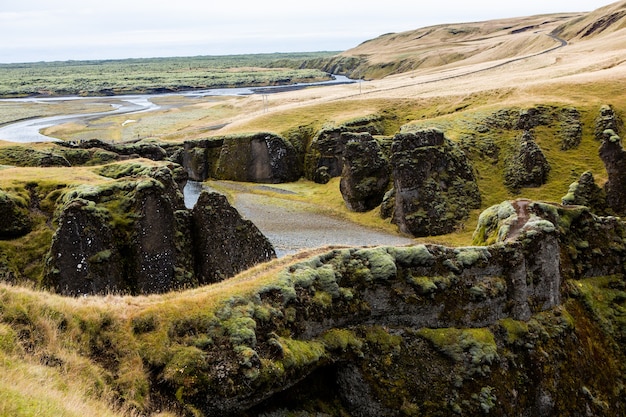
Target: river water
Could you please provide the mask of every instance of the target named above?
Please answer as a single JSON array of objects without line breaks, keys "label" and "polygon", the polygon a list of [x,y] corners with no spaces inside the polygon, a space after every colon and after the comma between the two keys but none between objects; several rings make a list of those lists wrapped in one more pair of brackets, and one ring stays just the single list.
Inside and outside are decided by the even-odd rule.
[{"label": "river water", "polygon": [[56,97],[44,98],[38,97],[14,99],[2,99],[2,101],[23,102],[60,102],[70,100],[109,100],[114,99],[119,100],[122,104],[115,104],[110,111],[95,113],[62,115],[31,119],[9,124],[0,128],[0,140],[23,143],[34,142],[44,142],[57,141],[58,139],[42,135],[40,131],[46,128],[68,122],[90,120],[117,114],[133,114],[158,110],[160,106],[151,101],[155,98],[174,95],[195,98],[213,96],[235,96],[257,94],[267,94],[290,90],[305,88],[313,86],[321,86],[354,83],[355,81],[343,76],[335,75],[334,80],[312,83],[301,83],[290,85],[280,86],[238,88],[223,88],[161,94],[99,97]]},{"label": "river water", "polygon": [[[402,245],[415,243],[411,239],[365,227],[349,221],[318,213],[315,208],[305,203],[290,201],[288,205],[282,204],[278,199],[258,194],[246,189],[249,185],[237,185],[233,204],[243,217],[253,222],[270,241],[280,257],[306,249],[330,245],[349,246]],[[0,128],[0,140],[25,143],[30,142],[56,141],[57,139],[42,135],[39,130],[70,121],[89,120],[116,114],[131,114],[156,110],[161,108],[150,100],[162,95],[138,95],[113,97],[123,103],[115,105],[111,111],[98,113],[65,115],[33,119],[10,124]],[[336,80],[329,82],[258,88],[217,89],[173,94],[194,97],[225,95],[246,95],[258,93],[266,94],[318,85],[328,85],[355,82],[345,77],[336,76]],[[188,180],[183,192],[186,207],[191,209],[195,205],[202,190],[216,191],[202,183]],[[81,100],[81,97],[60,98],[47,98],[15,99],[19,101],[48,101]],[[271,187],[266,185],[251,185],[259,187]],[[85,99],[94,100],[94,96]],[[102,97],[108,99],[112,97]]]}]

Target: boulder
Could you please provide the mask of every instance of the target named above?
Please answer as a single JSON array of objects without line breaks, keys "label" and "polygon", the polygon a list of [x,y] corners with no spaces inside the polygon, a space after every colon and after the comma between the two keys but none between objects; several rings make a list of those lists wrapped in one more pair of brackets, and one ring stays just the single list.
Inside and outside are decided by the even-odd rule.
[{"label": "boulder", "polygon": [[25,235],[30,232],[32,225],[27,204],[23,199],[8,193],[0,189],[0,239],[7,239],[19,237]]},{"label": "boulder", "polygon": [[369,211],[381,204],[390,180],[388,161],[383,156],[378,142],[368,133],[355,134],[351,133],[342,133],[348,138],[343,156],[343,167],[340,185],[340,190],[347,207],[352,211],[361,212]]},{"label": "boulder", "polygon": [[44,283],[58,293],[72,296],[91,294],[119,293],[130,290],[124,269],[124,260],[120,251],[124,246],[119,243],[115,228],[111,223],[112,219],[109,213],[97,207],[95,202],[80,198],[75,198],[66,204],[58,220],[58,227],[55,233],[46,264]]},{"label": "boulder", "polygon": [[444,133],[436,129],[425,129],[410,133],[399,133],[393,138],[391,163],[395,194],[395,202],[393,222],[397,224],[402,232],[417,236],[439,235],[452,232],[469,213],[471,209],[480,207],[481,198],[472,168],[465,154],[455,143],[444,137]]},{"label": "boulder", "polygon": [[603,105],[600,109],[597,117],[595,120],[594,136],[597,141],[602,141],[605,131],[610,130],[619,136],[622,132],[623,128],[623,122],[619,114],[617,114],[612,106],[608,105]]},{"label": "boulder", "polygon": [[604,187],[606,194],[606,201],[609,208],[616,214],[622,216],[626,214],[626,151],[622,148],[621,139],[613,130],[604,130],[603,135],[602,142],[599,153],[607,171],[608,179]]},{"label": "boulder", "polygon": [[604,190],[596,184],[593,174],[589,170],[581,175],[580,179],[570,185],[567,195],[562,198],[562,205],[580,205],[589,207],[595,214],[605,214],[607,209],[606,194]]},{"label": "boulder", "polygon": [[343,158],[346,144],[350,137],[342,134],[347,133],[368,133],[371,135],[379,135],[383,133],[383,129],[378,118],[360,118],[337,127],[330,127],[322,129],[316,134],[311,143],[305,157],[305,170],[304,174],[306,178],[317,183],[325,184],[332,178],[341,176],[343,171]]},{"label": "boulder", "polygon": [[250,266],[275,256],[272,246],[253,224],[242,219],[222,196],[202,196],[193,212],[185,208],[183,198],[173,173],[167,166],[142,168],[130,163],[126,170],[116,165],[114,172],[128,174],[108,183],[77,187],[66,192],[60,201],[58,227],[53,237],[44,272],[44,284],[62,294],[71,295],[116,293],[135,294],[149,294],[196,286],[200,283],[213,282],[229,277]]},{"label": "boulder", "polygon": [[211,283],[223,280],[249,268],[256,264],[270,260],[276,257],[275,251],[271,244],[252,222],[241,217],[237,210],[228,203],[224,195],[202,191],[192,212],[195,270],[200,283]]},{"label": "boulder", "polygon": [[222,138],[217,139],[207,139],[192,141],[185,141],[183,145],[182,158],[181,163],[186,170],[190,180],[195,181],[203,181],[213,175],[219,158],[221,148],[224,142]]},{"label": "boulder", "polygon": [[266,183],[279,183],[299,180],[301,174],[299,168],[297,152],[289,142],[280,136],[269,133],[258,133],[250,135],[225,137],[221,149],[219,159],[215,174],[216,178],[224,180]]},{"label": "boulder", "polygon": [[538,187],[546,183],[551,168],[546,158],[541,149],[535,142],[531,131],[525,131],[522,135],[519,141],[512,157],[507,160],[504,172],[504,180],[506,187],[515,192],[525,187]]}]

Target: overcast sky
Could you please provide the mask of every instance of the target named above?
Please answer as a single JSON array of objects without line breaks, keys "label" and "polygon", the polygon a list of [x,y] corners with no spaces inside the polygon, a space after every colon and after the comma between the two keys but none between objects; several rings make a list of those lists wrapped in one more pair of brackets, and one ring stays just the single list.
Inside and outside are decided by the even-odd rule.
[{"label": "overcast sky", "polygon": [[409,30],[436,24],[477,21],[548,13],[590,11],[612,3],[606,0],[526,0],[510,2],[502,0],[438,0],[432,1],[402,0],[360,0],[356,2],[329,0],[296,1],[272,0],[222,0],[216,1],[170,0],[0,0],[0,63],[14,62],[168,56],[223,55],[227,54],[345,50],[385,33]]}]

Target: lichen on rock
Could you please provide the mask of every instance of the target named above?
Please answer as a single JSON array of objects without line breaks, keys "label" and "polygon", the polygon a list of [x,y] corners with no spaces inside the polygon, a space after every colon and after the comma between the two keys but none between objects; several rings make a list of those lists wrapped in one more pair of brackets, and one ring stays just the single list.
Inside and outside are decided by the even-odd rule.
[{"label": "lichen on rock", "polygon": [[371,210],[381,204],[390,180],[388,161],[384,157],[377,141],[368,133],[355,134],[351,133],[344,133],[348,138],[343,156],[343,167],[340,184],[340,190],[347,207],[352,211],[363,212]]},{"label": "lichen on rock", "polygon": [[394,221],[403,232],[418,236],[438,235],[452,232],[469,213],[471,209],[480,207],[481,198],[472,168],[464,153],[456,144],[445,137],[442,131],[435,129],[425,129],[414,132],[397,134],[393,139],[391,163],[395,194]]}]

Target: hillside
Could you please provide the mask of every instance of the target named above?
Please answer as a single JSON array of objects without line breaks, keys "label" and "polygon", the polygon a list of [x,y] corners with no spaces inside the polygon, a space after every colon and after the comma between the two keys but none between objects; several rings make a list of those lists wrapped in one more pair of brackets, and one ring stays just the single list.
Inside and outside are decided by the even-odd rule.
[{"label": "hillside", "polygon": [[[0,273],[11,283],[0,284],[0,416],[247,416],[251,417],[314,416],[615,416],[626,415],[626,211],[626,152],[622,147],[626,106],[626,2],[621,1],[589,13],[545,15],[438,26],[379,36],[322,64],[367,81],[356,84],[220,99],[161,98],[164,108],[153,113],[116,116],[56,126],[47,131],[67,140],[143,138],[135,143],[88,141],[79,145],[0,143],[0,210],[12,205],[17,221],[5,230],[20,236],[0,239]],[[397,217],[380,218],[391,196],[366,213],[347,209],[342,182],[349,174],[338,163],[364,172],[355,189],[365,190],[384,173],[391,173],[384,192],[396,186],[410,191],[418,179],[430,189],[474,186],[480,195],[470,205],[447,197],[435,201],[454,229],[437,236],[413,237],[414,245],[403,247],[320,247],[264,263],[217,283],[194,288],[194,262],[186,258],[174,265],[150,260],[135,269],[171,269],[178,281],[174,291],[157,294],[64,296],[47,292],[43,278],[62,274],[58,259],[75,252],[69,244],[104,240],[102,223],[124,238],[113,253],[100,246],[82,258],[103,270],[128,269],[144,234],[172,229],[177,241],[166,250],[184,257],[192,240],[188,212],[177,205],[153,203],[167,193],[178,202],[176,184],[186,175],[215,186],[214,179],[252,182],[244,186],[289,211],[302,200],[333,216],[399,234]],[[66,250],[49,250],[59,223],[73,230]],[[145,206],[162,227],[157,230],[140,221]],[[419,207],[403,220],[424,219],[432,210]],[[89,230],[76,229],[71,215],[89,218]],[[471,171],[473,177],[462,183],[454,171]],[[394,183],[407,170],[422,175]],[[445,165],[447,153],[462,161]],[[405,150],[408,142],[429,142]],[[377,158],[366,159],[370,147]],[[0,229],[10,222],[2,215]]]}]

